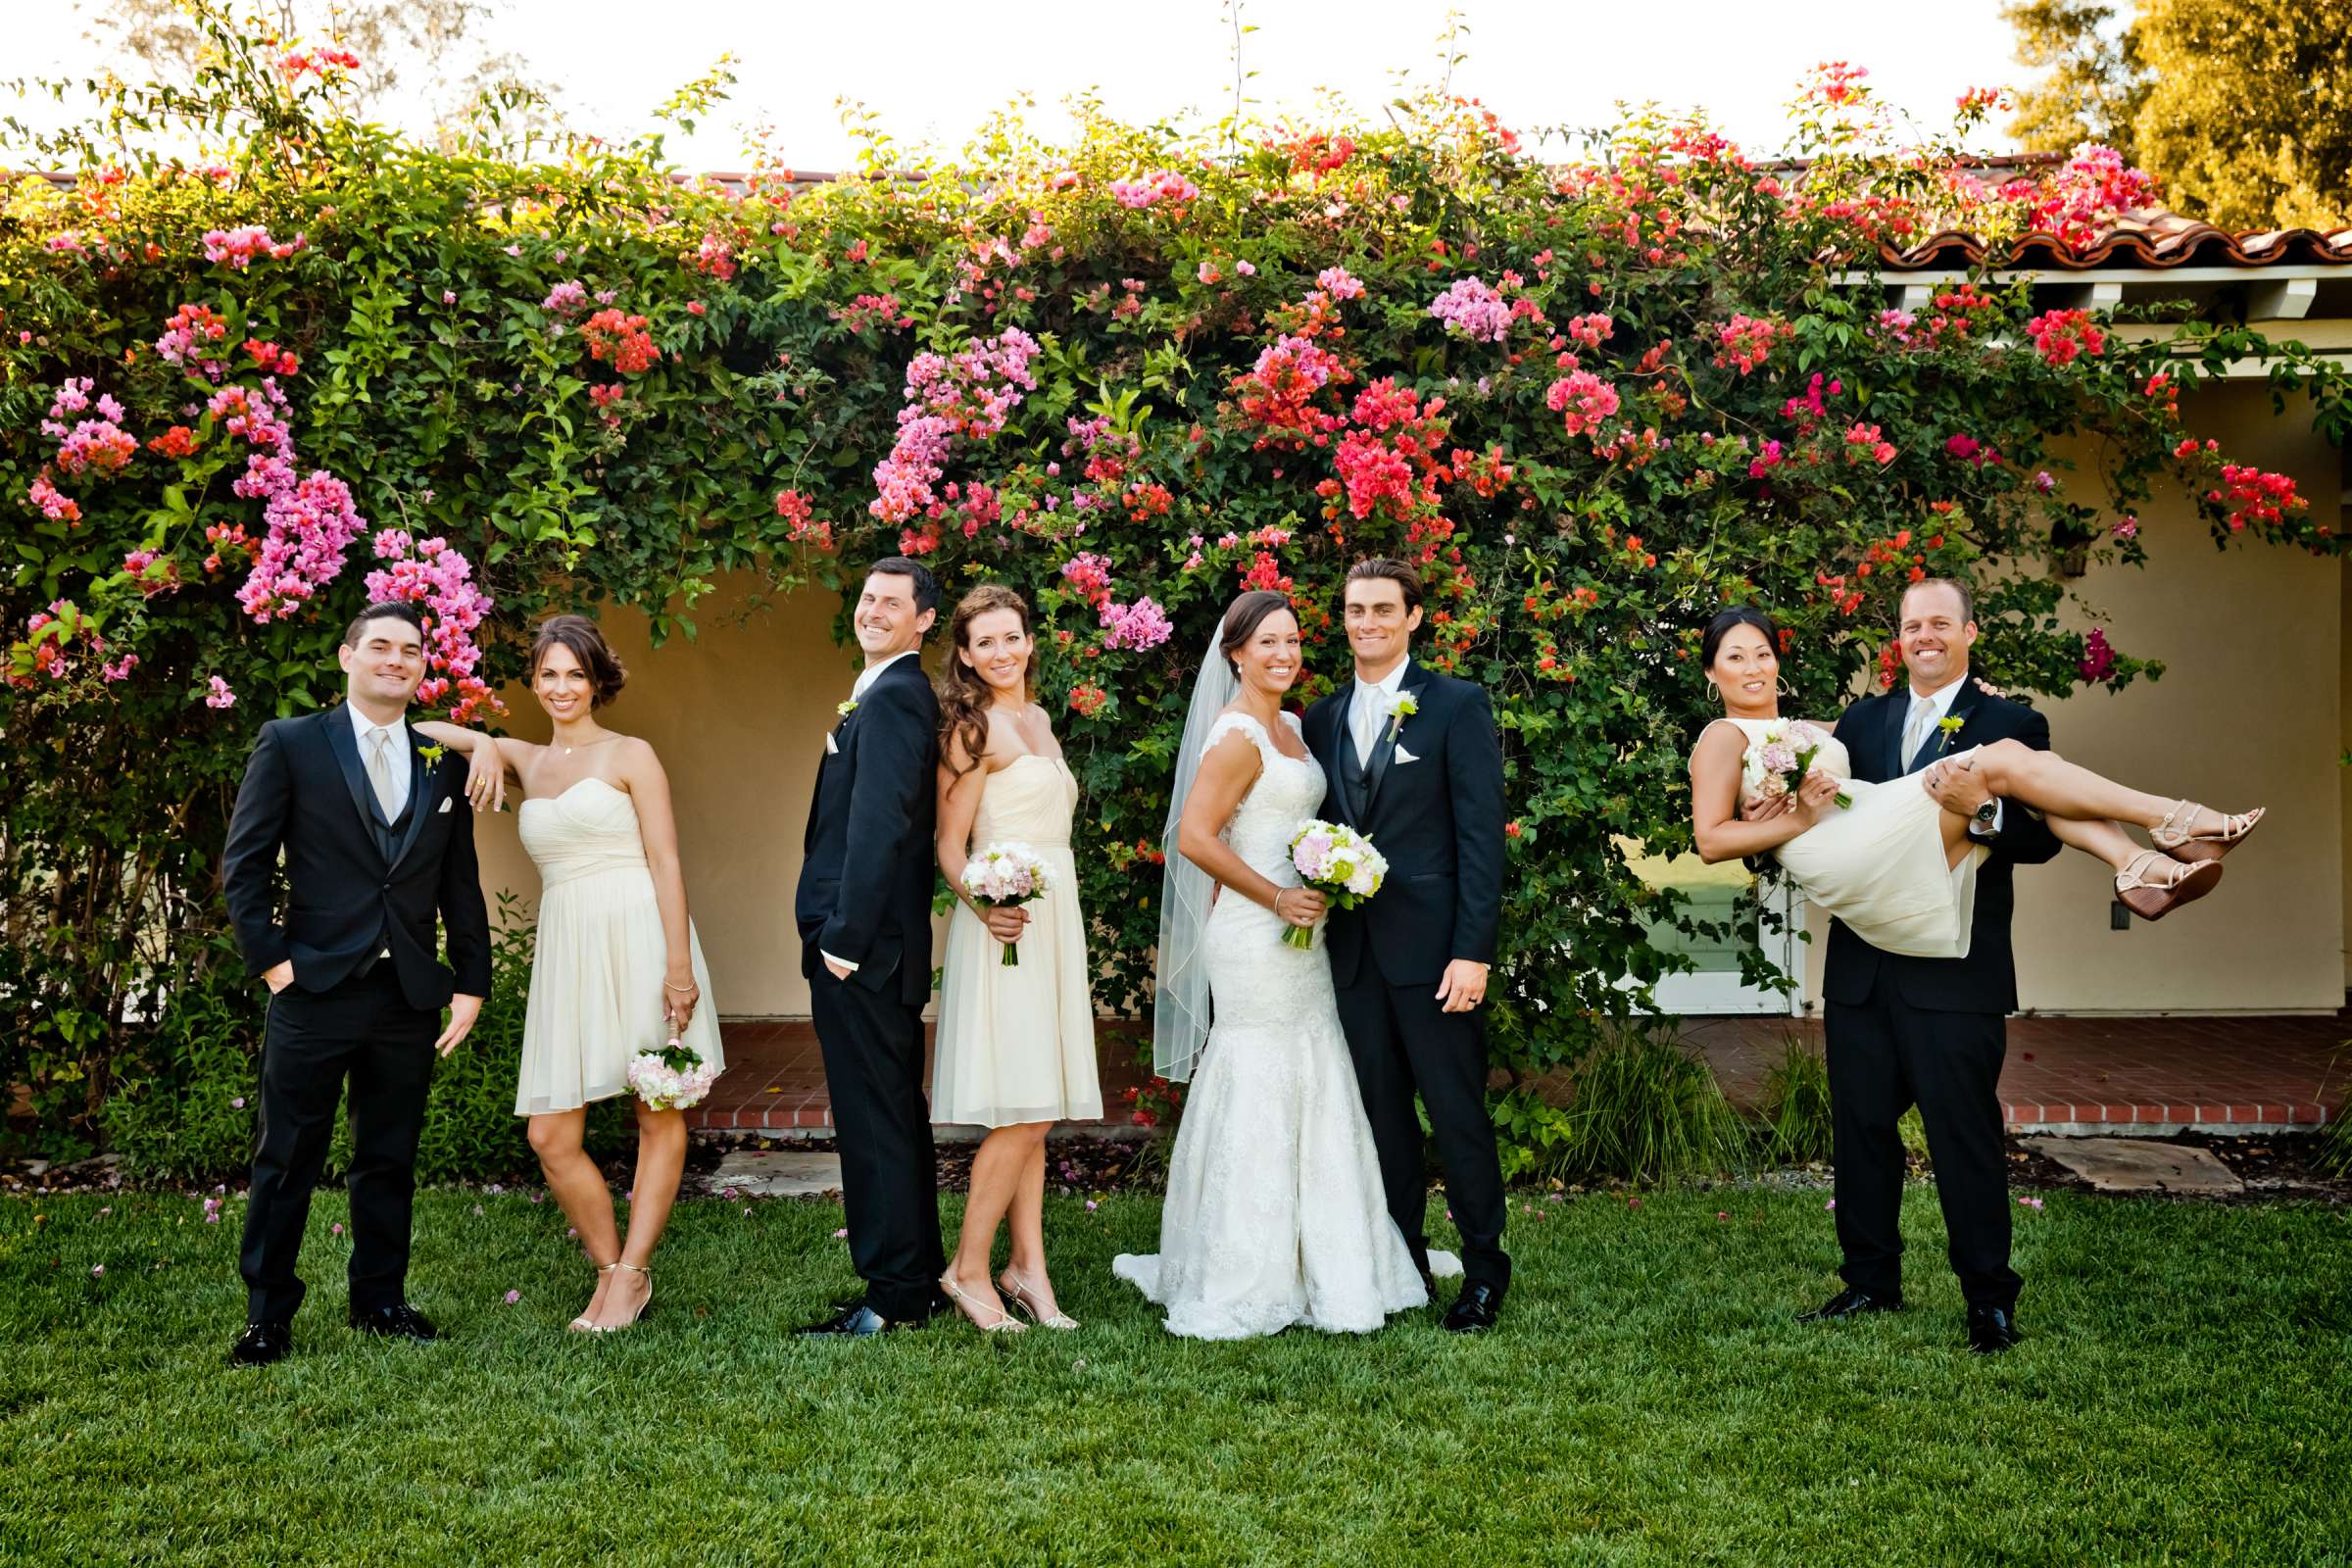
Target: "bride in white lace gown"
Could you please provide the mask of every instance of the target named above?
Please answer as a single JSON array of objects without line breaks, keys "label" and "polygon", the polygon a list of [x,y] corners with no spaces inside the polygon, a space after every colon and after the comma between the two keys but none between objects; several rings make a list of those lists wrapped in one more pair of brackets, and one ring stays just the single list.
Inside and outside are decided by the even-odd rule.
[{"label": "bride in white lace gown", "polygon": [[[1300,886],[1289,859],[1290,841],[1321,805],[1326,782],[1280,700],[1299,672],[1299,632],[1282,594],[1247,593],[1227,612],[1195,697],[1174,789],[1155,1011],[1155,1065],[1164,1077],[1192,1080],[1172,1159],[1158,1254],[1117,1256],[1113,1271],[1165,1308],[1169,1333],[1218,1341],[1275,1334],[1295,1325],[1355,1334],[1380,1328],[1390,1313],[1426,1304],[1428,1294],[1387,1207],[1374,1145],[1338,1014],[1325,951],[1291,948],[1280,939],[1286,925],[1313,926],[1323,914],[1322,896]],[[1458,1273],[1457,1259],[1432,1251],[1433,1271]]]}]

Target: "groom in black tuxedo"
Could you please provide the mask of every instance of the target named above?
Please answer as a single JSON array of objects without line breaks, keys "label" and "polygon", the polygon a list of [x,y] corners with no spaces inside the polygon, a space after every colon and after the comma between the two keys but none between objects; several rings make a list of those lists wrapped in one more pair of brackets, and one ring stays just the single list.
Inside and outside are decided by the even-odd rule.
[{"label": "groom in black tuxedo", "polygon": [[1489,1068],[1481,1006],[1495,951],[1503,867],[1504,807],[1501,756],[1489,699],[1475,684],[1433,672],[1409,659],[1409,637],[1422,621],[1420,575],[1401,562],[1374,559],[1355,564],[1345,584],[1345,624],[1355,661],[1355,677],[1314,706],[1304,718],[1304,737],[1329,780],[1323,814],[1369,835],[1391,866],[1381,891],[1356,909],[1333,911],[1326,935],[1340,1013],[1379,1156],[1389,1208],[1427,1283],[1426,1184],[1416,1091],[1428,1113],[1453,1219],[1464,1240],[1464,1285],[1444,1325],[1456,1333],[1492,1328],[1509,1281],[1511,1263],[1501,1248],[1506,1203],[1486,1090]]},{"label": "groom in black tuxedo", "polygon": [[931,991],[931,914],[939,709],[919,657],[922,640],[936,619],[940,589],[928,568],[910,559],[893,556],[872,564],[852,617],[866,663],[825,741],[805,838],[795,915],[838,1139],[851,1256],[867,1293],[803,1334],[860,1337],[926,1320],[948,1306],[937,1282],[947,1269],[936,1205],[936,1164],[924,1078],[925,1044],[921,1012]]},{"label": "groom in black tuxedo", "polygon": [[[435,1052],[447,1055],[470,1031],[491,984],[488,917],[479,880],[463,757],[427,757],[408,730],[404,714],[426,670],[421,622],[413,604],[372,604],[348,626],[337,657],[347,678],[346,703],[318,713],[266,723],[256,743],[234,808],[223,856],[223,890],[248,972],[271,990],[263,1053],[260,1125],[239,1264],[249,1289],[248,1325],[229,1352],[233,1364],[269,1364],[290,1351],[290,1321],[305,1296],[295,1261],[347,1077],[354,1154],[347,1178],[352,1221],[349,1314],[354,1328],[419,1342],[436,1337],[432,1324],[405,1300],[416,1157]],[[282,851],[286,901],[281,912],[274,887]],[[447,941],[448,965],[437,959],[436,914]]]},{"label": "groom in black tuxedo", "polygon": [[1838,1233],[1846,1289],[1806,1318],[1824,1321],[1900,1306],[1899,1214],[1905,1163],[1896,1122],[1912,1102],[1920,1108],[1947,1230],[1949,1258],[1968,1304],[1968,1343],[1981,1353],[2007,1349],[2015,1341],[2014,1307],[2023,1282],[2011,1266],[2011,1227],[1998,1080],[2005,1054],[2005,1016],[2018,1005],[2011,936],[2014,867],[2049,861],[2062,847],[2045,822],[2024,807],[1995,800],[1972,771],[1938,759],[2006,738],[2045,752],[2051,743],[2047,718],[1970,678],[1969,654],[1977,635],[1971,595],[1959,582],[1933,578],[1912,585],[1901,600],[1899,634],[1907,686],[1849,706],[1835,728],[1858,779],[1877,783],[1915,774],[1946,808],[1971,818],[1970,835],[1989,851],[1978,871],[1969,954],[1959,959],[1886,954],[1835,919],[1828,940],[1824,988],[1827,1063],[1832,1093]]}]

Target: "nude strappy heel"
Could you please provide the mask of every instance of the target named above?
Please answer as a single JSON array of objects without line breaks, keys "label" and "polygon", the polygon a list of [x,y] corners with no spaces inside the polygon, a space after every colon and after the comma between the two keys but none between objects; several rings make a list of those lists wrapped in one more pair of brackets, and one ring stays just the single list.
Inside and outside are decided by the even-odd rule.
[{"label": "nude strappy heel", "polygon": [[[577,1333],[586,1333],[595,1332],[595,1325],[590,1321],[585,1310],[566,1325],[567,1331]],[[600,1278],[612,1272],[618,1264],[596,1266],[596,1272]]]},{"label": "nude strappy heel", "polygon": [[2201,806],[2185,799],[2179,801],[2160,825],[2150,831],[2151,841],[2174,859],[2192,863],[2218,860],[2247,836],[2266,814],[2262,807],[2238,815],[2224,814],[2221,832],[2196,834],[2191,829]]},{"label": "nude strappy heel", "polygon": [[642,1320],[650,1308],[652,1300],[650,1282],[652,1269],[617,1261],[607,1268],[627,1271],[645,1276],[649,1279],[648,1295],[629,1319],[622,1323],[608,1325],[590,1325],[588,1332],[598,1334],[620,1332],[633,1327]]},{"label": "nude strappy heel", "polygon": [[1042,1314],[1032,1297],[1033,1291],[1020,1276],[1008,1269],[997,1280],[1001,1289],[1041,1327],[1061,1331],[1077,1330],[1081,1324],[1056,1308],[1052,1314]]},{"label": "nude strappy heel", "polygon": [[[2220,881],[2224,868],[2214,859],[2187,862],[2171,859],[2163,851],[2142,851],[2115,878],[2116,897],[2139,917],[2153,922],[2173,909],[2207,894]],[[2165,881],[2150,881],[2145,872],[2158,865],[2173,867],[2173,874]]]},{"label": "nude strappy heel", "polygon": [[1000,1308],[995,1322],[982,1322],[979,1315],[987,1309],[967,1296],[955,1282],[953,1275],[943,1275],[937,1283],[956,1303],[970,1322],[983,1333],[992,1334],[1002,1333],[1018,1334],[1024,1332],[1024,1326]]}]

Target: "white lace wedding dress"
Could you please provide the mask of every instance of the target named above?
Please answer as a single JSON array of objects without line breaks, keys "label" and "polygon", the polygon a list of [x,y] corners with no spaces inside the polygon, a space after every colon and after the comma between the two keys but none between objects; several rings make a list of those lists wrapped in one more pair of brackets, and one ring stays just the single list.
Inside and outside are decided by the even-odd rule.
[{"label": "white lace wedding dress", "polygon": [[[1163,1210],[1160,1253],[1114,1258],[1113,1272],[1166,1309],[1166,1330],[1182,1337],[1227,1341],[1278,1333],[1293,1325],[1356,1334],[1380,1328],[1392,1312],[1425,1304],[1429,1298],[1387,1207],[1373,1141],[1338,1015],[1327,956],[1321,946],[1303,952],[1281,941],[1286,922],[1247,899],[1226,893],[1208,915],[1203,941],[1214,1021],[1184,1107]],[[1203,750],[1238,728],[1261,753],[1264,767],[1224,831],[1225,840],[1255,869],[1282,886],[1298,885],[1288,856],[1290,841],[1324,799],[1325,777],[1318,763],[1285,756],[1254,717],[1228,712],[1207,733]],[[1458,1259],[1433,1250],[1433,1271],[1458,1274]]]}]

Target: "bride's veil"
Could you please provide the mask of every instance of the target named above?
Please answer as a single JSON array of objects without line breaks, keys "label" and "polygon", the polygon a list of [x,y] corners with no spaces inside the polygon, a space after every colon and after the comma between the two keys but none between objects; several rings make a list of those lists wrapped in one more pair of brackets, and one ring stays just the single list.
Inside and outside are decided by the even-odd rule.
[{"label": "bride's veil", "polygon": [[1189,1080],[1210,1023],[1210,998],[1202,941],[1215,885],[1207,873],[1180,854],[1178,836],[1183,810],[1199,768],[1206,734],[1238,692],[1239,683],[1221,650],[1222,622],[1204,652],[1177,754],[1162,840],[1164,870],[1155,975],[1153,1022],[1153,1067],[1157,1076],[1179,1082]]}]

